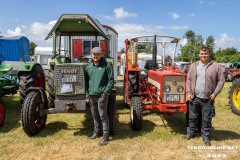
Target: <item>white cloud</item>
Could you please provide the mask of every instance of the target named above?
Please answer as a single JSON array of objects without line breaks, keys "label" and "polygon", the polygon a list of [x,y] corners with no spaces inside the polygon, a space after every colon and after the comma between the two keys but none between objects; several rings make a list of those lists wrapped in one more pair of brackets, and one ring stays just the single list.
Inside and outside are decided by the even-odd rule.
[{"label": "white cloud", "polygon": [[140,24],[133,24],[121,23],[117,23],[112,25],[111,26],[118,31],[118,50],[122,50],[120,49],[125,48],[124,43],[125,39],[127,38],[131,38],[135,36],[144,35],[157,34],[161,34],[163,29],[164,29],[167,27],[159,26],[146,25]]},{"label": "white cloud", "polygon": [[22,29],[20,27],[16,27],[15,30],[8,29],[7,32],[8,35],[6,36],[24,36],[24,33],[22,33]]},{"label": "white cloud", "polygon": [[120,7],[115,9],[114,8],[115,18],[119,19],[123,19],[129,17],[137,17],[137,14],[135,13],[131,13],[124,10],[124,9]]},{"label": "white cloud", "polygon": [[179,16],[178,14],[174,12],[170,12],[169,14],[173,19],[177,19],[180,18],[180,14]]},{"label": "white cloud", "polygon": [[8,37],[11,36],[26,36],[29,40],[30,41],[35,43],[39,46],[47,46],[51,45],[52,41],[53,40],[47,40],[46,42],[45,38],[53,26],[56,22],[56,20],[55,20],[48,23],[47,24],[43,23],[36,22],[29,26],[19,26],[14,29],[15,30],[8,29],[6,35],[3,35]]},{"label": "white cloud", "polygon": [[190,28],[189,26],[170,26],[169,29],[174,30],[184,30]]},{"label": "white cloud", "polygon": [[228,33],[224,33],[222,34],[221,34],[219,39],[216,39],[215,44],[216,42],[216,48],[214,49],[218,49],[220,48],[224,49],[229,47],[233,47],[236,48],[233,46],[238,46],[240,45],[240,41],[237,39],[233,37],[230,37],[226,34]]}]

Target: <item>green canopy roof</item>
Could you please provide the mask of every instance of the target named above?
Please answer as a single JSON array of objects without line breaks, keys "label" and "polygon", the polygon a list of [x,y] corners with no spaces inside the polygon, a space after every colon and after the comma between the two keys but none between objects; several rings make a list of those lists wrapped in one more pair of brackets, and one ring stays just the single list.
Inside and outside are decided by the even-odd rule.
[{"label": "green canopy roof", "polygon": [[93,18],[87,14],[62,14],[45,39],[46,40],[51,37],[52,37],[54,32],[58,35],[65,36],[101,36],[105,38],[108,38],[106,34],[106,30],[105,29],[97,19]]}]

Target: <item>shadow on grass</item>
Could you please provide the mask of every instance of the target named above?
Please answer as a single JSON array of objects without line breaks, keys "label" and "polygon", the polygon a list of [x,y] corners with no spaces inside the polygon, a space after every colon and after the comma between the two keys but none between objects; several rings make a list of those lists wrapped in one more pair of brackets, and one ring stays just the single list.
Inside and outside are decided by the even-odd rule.
[{"label": "shadow on grass", "polygon": [[[130,122],[130,114],[129,117],[129,123],[123,123],[119,121],[119,115],[123,113],[120,113],[119,111],[119,107],[116,107],[115,117],[114,124],[114,132],[112,136],[113,141],[114,140],[119,139],[133,138],[139,136],[143,135],[141,134],[145,134],[148,132],[154,131],[153,130],[156,125],[156,124],[148,120],[143,120],[142,125],[143,126],[141,131],[134,131],[131,129]],[[83,127],[78,130],[80,131],[75,132],[74,135],[76,136],[80,136],[85,135],[83,136],[88,136],[93,132],[93,128],[94,128],[92,116],[90,112],[87,114],[85,114],[85,117],[82,123],[83,125]]]},{"label": "shadow on grass", "polygon": [[2,127],[1,125],[0,131],[1,133],[5,133],[17,128],[21,126],[20,119],[21,121],[21,106],[20,102],[19,97],[15,96],[6,96],[8,97],[3,97],[3,101],[5,106],[5,117],[4,122]]},{"label": "shadow on grass", "polygon": [[211,138],[211,139],[216,141],[229,140],[236,140],[240,139],[240,134],[237,133],[232,131],[222,130],[216,130],[213,128],[212,127]]},{"label": "shadow on grass", "polygon": [[66,122],[56,121],[54,122],[53,122],[46,124],[45,128],[39,133],[36,136],[32,136],[35,138],[40,137],[46,137],[54,134],[60,131],[61,130],[66,130],[69,128],[67,127],[68,125]]}]

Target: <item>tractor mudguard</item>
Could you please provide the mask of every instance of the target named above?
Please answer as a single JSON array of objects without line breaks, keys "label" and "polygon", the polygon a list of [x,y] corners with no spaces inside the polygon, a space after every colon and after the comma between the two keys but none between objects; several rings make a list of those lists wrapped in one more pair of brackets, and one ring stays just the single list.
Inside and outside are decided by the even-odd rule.
[{"label": "tractor mudguard", "polygon": [[44,89],[40,87],[30,87],[28,90],[27,88],[26,95],[31,92],[34,91],[36,91],[40,93],[42,100],[44,103],[45,108],[48,108],[48,102],[47,95]]},{"label": "tractor mudguard", "polygon": [[41,65],[39,63],[31,62],[26,62],[22,64],[21,64],[19,68],[19,72],[24,71],[32,71],[33,67],[36,65]]}]

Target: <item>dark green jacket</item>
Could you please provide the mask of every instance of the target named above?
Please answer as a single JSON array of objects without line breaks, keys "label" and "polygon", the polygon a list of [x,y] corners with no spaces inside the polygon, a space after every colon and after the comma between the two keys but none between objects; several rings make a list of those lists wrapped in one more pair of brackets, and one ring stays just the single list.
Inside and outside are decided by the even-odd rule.
[{"label": "dark green jacket", "polygon": [[86,96],[88,99],[89,95],[99,95],[102,93],[106,93],[104,94],[108,95],[110,94],[113,87],[114,81],[113,69],[111,65],[110,64],[106,62],[106,59],[102,57],[100,63],[96,66],[92,61],[86,68],[86,90]]}]

